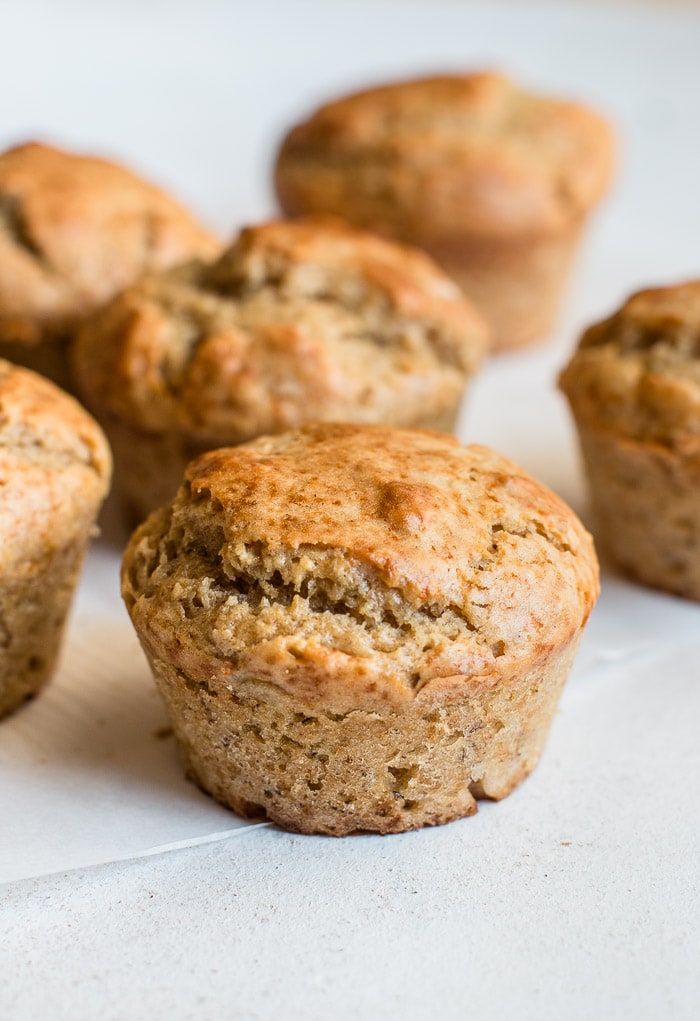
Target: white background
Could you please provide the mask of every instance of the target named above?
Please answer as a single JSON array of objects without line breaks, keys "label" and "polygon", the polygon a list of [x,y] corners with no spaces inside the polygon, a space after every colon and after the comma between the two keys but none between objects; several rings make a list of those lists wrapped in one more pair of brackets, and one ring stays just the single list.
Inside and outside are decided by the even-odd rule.
[{"label": "white background", "polygon": [[[118,600],[116,532],[109,530],[90,558],[62,671],[51,691],[0,727],[0,862],[7,877],[59,872],[0,886],[0,1019],[169,1018],[578,1018],[683,1019],[698,1016],[698,936],[700,607],[637,588],[609,573],[540,766],[512,797],[451,826],[393,837],[312,838],[289,835],[270,827],[239,827],[231,838],[140,858],[163,844],[196,842],[236,825],[236,819],[184,783],[172,744],[152,736],[164,720]],[[552,383],[583,325],[613,308],[634,287],[700,275],[700,19],[699,14],[568,3],[331,2],[64,3],[0,3],[3,49],[0,71],[0,145],[35,137],[118,157],[174,190],[223,235],[274,210],[268,170],[281,131],[316,102],[358,85],[408,73],[467,67],[502,67],[534,87],[585,98],[608,112],[619,129],[621,156],[617,184],[591,230],[556,335],[540,350],[493,360],[472,389],[459,434],[499,448],[552,486],[585,515],[584,490],[569,420]]]}]

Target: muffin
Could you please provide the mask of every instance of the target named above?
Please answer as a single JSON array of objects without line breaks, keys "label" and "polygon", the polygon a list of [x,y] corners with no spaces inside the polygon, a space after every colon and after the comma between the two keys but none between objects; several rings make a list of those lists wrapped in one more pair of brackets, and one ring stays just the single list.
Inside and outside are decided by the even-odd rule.
[{"label": "muffin", "polygon": [[108,446],[98,426],[77,402],[40,376],[0,360],[0,587],[0,717],[39,691],[53,671],[69,606],[99,508],[108,488],[111,466]]},{"label": "muffin", "polygon": [[645,584],[700,601],[700,279],[672,287],[644,290],[632,296],[615,315],[591,327],[583,336],[579,348],[560,377],[560,385],[568,399],[577,425],[592,496],[597,538],[607,553],[622,569]]},{"label": "muffin", "polygon": [[275,222],[244,230],[232,247],[213,263],[198,262],[136,283],[83,327],[75,347],[75,372],[85,400],[104,424],[114,449],[117,485],[129,515],[136,522],[174,496],[189,460],[207,449],[236,444],[322,419],[452,429],[466,382],[476,370],[486,343],[487,328],[453,283],[423,254],[335,222],[315,221]]},{"label": "muffin", "polygon": [[213,256],[220,246],[182,207],[158,189],[124,168],[104,160],[69,153],[34,142],[0,153],[0,356],[42,372],[64,387],[72,387],[66,348],[77,323],[149,269],[165,268],[194,257]]},{"label": "muffin", "polygon": [[484,73],[427,78],[371,89],[325,105],[287,134],[277,158],[275,177],[280,205],[287,214],[327,213],[340,215],[357,225],[426,249],[459,283],[493,328],[496,349],[520,347],[549,333],[583,224],[609,182],[613,146],[610,128],[599,116],[580,105],[526,93],[499,74]]},{"label": "muffin", "polygon": [[435,432],[376,426],[316,424],[297,431],[202,455],[190,465],[173,504],[155,513],[136,531],[124,555],[122,593],[165,703],[190,776],[208,792],[243,816],[262,815],[293,830],[341,835],[357,830],[395,832],[447,821],[476,812],[476,798],[504,798],[536,765],[582,630],[598,593],[598,570],[591,540],[575,516],[558,498],[500,455]]}]

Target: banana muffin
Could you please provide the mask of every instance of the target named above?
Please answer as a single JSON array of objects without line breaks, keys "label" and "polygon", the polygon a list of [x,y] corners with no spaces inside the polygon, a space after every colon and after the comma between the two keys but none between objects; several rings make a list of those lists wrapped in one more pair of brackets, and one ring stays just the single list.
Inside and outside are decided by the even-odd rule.
[{"label": "banana muffin", "polygon": [[151,516],[134,534],[124,556],[122,593],[169,713],[190,776],[217,799],[245,816],[262,815],[293,830],[341,835],[357,830],[394,832],[447,821],[476,812],[476,798],[504,798],[532,770],[538,760],[582,631],[598,593],[598,569],[592,542],[576,517],[559,499],[504,458],[479,446],[464,447],[444,434],[379,426],[316,424],[294,432],[204,454],[192,463],[174,502]]},{"label": "banana muffin", "polygon": [[48,381],[30,371],[0,360],[0,597],[0,717],[40,690],[53,671],[69,606],[97,514],[108,487],[111,468],[109,450],[99,427],[77,402]]},{"label": "banana muffin", "polygon": [[493,327],[495,348],[515,348],[545,336],[550,330],[583,224],[606,188],[611,174],[613,147],[611,130],[603,119],[581,105],[524,92],[500,74],[482,73],[417,79],[367,90],[324,106],[288,133],[278,155],[275,177],[279,202],[287,214],[328,213],[342,216],[358,226],[425,248],[458,282]]},{"label": "banana muffin", "polygon": [[214,264],[198,261],[169,273],[150,276],[126,291],[82,328],[74,353],[76,377],[85,400],[104,425],[114,450],[117,485],[129,514],[135,522],[174,496],[189,460],[208,449],[235,444],[321,419],[452,429],[466,383],[476,370],[486,344],[487,328],[456,287],[424,254],[331,221],[270,222],[247,230]]},{"label": "banana muffin", "polygon": [[68,389],[72,386],[66,349],[77,322],[151,268],[165,268],[195,257],[213,256],[220,246],[177,202],[123,167],[103,160],[61,151],[46,145],[33,143],[19,146],[0,154],[0,355],[41,372]]},{"label": "banana muffin", "polygon": [[560,384],[568,399],[577,424],[595,512],[597,539],[617,564],[643,583],[700,601],[700,279],[677,286],[645,290],[633,295],[615,315],[591,327],[583,336],[579,348],[561,376]]}]

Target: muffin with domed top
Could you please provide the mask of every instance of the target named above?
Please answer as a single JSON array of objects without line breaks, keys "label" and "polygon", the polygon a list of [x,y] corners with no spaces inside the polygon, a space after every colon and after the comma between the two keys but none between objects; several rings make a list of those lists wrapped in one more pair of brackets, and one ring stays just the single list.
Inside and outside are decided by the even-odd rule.
[{"label": "muffin with domed top", "polygon": [[334,222],[312,219],[295,222],[271,222],[247,229],[217,261],[196,261],[168,273],[149,276],[126,291],[83,327],[74,351],[76,375],[86,402],[104,425],[114,448],[117,485],[131,518],[138,520],[174,496],[188,460],[205,450],[245,442],[261,434],[277,433],[316,420],[453,428],[466,386],[479,366],[487,341],[487,327],[453,282],[424,254]]},{"label": "muffin with domed top", "polygon": [[396,832],[449,821],[476,812],[476,798],[504,798],[531,772],[539,758],[582,631],[598,593],[598,567],[590,536],[560,499],[506,459],[480,446],[465,447],[443,434],[378,426],[320,424],[202,455],[190,465],[176,499],[150,517],[133,535],[124,557],[121,590],[165,703],[190,776],[215,797],[244,816],[263,815],[293,830],[341,835],[357,830]]},{"label": "muffin with domed top", "polygon": [[288,132],[277,158],[275,178],[280,205],[289,216],[321,213],[338,215],[359,226],[425,249],[454,277],[492,326],[496,349],[518,348],[549,333],[584,223],[608,186],[613,162],[613,135],[605,119],[581,104],[525,91],[500,74],[478,73],[403,81],[363,91],[324,105]]},{"label": "muffin with domed top", "polygon": [[700,601],[700,279],[674,286],[636,292],[614,315],[588,329],[560,380],[577,424],[591,492],[596,534],[606,552],[627,572],[645,584]]}]

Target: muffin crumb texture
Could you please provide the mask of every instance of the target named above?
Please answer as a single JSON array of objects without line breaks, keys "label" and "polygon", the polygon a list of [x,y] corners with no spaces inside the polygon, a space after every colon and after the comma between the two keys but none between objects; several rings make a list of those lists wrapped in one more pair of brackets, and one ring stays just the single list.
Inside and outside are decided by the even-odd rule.
[{"label": "muffin crumb texture", "polygon": [[320,425],[202,456],[194,462],[175,502],[152,516],[133,536],[123,566],[123,595],[165,701],[190,774],[214,796],[243,815],[263,815],[291,829],[340,835],[356,830],[391,832],[444,822],[476,811],[476,797],[504,798],[535,766],[582,629],[597,595],[597,566],[589,537],[562,502],[502,458],[479,447],[464,448],[440,434],[383,428]]}]

